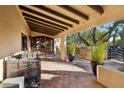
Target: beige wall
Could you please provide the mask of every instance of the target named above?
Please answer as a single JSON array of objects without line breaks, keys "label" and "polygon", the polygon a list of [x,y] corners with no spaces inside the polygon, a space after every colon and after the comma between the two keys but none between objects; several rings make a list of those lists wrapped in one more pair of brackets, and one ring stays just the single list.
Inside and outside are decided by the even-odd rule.
[{"label": "beige wall", "polygon": [[84,59],[91,60],[91,49],[90,48],[86,48],[84,49],[80,49],[78,53],[77,51],[76,57],[79,58]]},{"label": "beige wall", "polygon": [[[88,48],[81,49],[77,52],[76,57],[81,59],[92,60],[91,48],[90,47],[86,47]],[[105,59],[109,58],[106,56],[108,56],[107,52],[107,48],[106,47],[105,55]]]},{"label": "beige wall", "polygon": [[98,66],[97,80],[99,82],[105,86],[111,88],[124,88],[124,72],[122,72],[115,70],[102,66]]},{"label": "beige wall", "polygon": [[[21,14],[18,9],[17,6],[4,6],[4,5],[2,6],[1,4],[0,9],[0,57],[1,57],[7,56],[13,53],[17,52],[21,50],[21,32],[22,32],[28,36],[29,34],[29,30],[24,21],[22,16],[21,15]],[[29,46],[29,43],[28,44]]]}]

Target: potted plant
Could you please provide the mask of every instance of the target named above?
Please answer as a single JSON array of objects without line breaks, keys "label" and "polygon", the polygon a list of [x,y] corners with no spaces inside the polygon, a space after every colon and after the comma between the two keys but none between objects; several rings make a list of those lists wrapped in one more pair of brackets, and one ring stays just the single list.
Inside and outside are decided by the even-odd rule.
[{"label": "potted plant", "polygon": [[70,42],[68,43],[67,44],[67,52],[69,61],[72,62],[74,60],[76,48],[75,43]]},{"label": "potted plant", "polygon": [[98,44],[96,44],[96,45],[92,47],[92,59],[91,64],[92,70],[95,76],[97,75],[97,66],[99,65],[103,65],[103,60],[104,60],[106,56],[106,52],[105,47],[106,49],[106,44],[100,43]]}]

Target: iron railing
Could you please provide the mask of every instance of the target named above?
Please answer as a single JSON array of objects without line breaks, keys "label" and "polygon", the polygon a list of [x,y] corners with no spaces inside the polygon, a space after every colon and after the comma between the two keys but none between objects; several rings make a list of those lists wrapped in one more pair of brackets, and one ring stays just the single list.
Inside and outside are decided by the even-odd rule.
[{"label": "iron railing", "polygon": [[116,46],[109,46],[108,49],[108,59],[116,59],[120,61],[124,62],[124,48],[123,48],[119,46],[115,45]]}]

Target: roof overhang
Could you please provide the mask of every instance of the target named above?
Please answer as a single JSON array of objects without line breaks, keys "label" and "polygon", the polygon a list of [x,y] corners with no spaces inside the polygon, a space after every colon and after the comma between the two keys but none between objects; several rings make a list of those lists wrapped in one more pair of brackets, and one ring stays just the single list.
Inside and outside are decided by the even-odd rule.
[{"label": "roof overhang", "polygon": [[62,36],[60,35],[65,35],[76,32],[81,31],[84,29],[89,28],[103,24],[107,22],[123,19],[124,19],[124,6],[108,5],[34,5],[30,6],[24,5],[19,6],[19,7],[31,31],[35,31],[38,32],[55,37]]}]

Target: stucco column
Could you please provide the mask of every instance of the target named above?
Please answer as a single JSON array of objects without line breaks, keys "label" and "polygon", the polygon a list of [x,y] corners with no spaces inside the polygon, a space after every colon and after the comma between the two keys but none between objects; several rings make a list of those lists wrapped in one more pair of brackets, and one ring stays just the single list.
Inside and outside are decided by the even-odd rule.
[{"label": "stucco column", "polygon": [[65,36],[61,36],[61,40],[60,49],[60,57],[62,61],[66,61],[66,37]]}]

